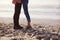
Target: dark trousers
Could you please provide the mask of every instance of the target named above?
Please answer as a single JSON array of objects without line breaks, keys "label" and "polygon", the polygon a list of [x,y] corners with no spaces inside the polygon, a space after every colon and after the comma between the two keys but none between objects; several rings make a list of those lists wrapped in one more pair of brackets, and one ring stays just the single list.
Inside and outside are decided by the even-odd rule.
[{"label": "dark trousers", "polygon": [[14,25],[19,25],[19,18],[21,10],[21,8],[22,4],[23,4],[24,13],[26,16],[28,22],[32,21],[30,19],[30,18],[28,10],[28,2],[26,5],[26,3],[16,3],[15,6],[15,12],[13,17]]}]

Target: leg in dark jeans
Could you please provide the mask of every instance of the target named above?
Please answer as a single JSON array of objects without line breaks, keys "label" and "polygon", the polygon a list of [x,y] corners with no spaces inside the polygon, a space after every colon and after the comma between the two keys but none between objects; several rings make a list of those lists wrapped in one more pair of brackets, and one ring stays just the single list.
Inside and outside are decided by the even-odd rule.
[{"label": "leg in dark jeans", "polygon": [[14,29],[20,29],[23,28],[19,26],[19,17],[21,10],[21,3],[16,3],[15,6],[15,12],[13,17],[14,25]]},{"label": "leg in dark jeans", "polygon": [[28,3],[23,2],[23,6],[24,12],[26,16],[28,23],[27,27],[31,28],[29,27],[31,27],[30,22],[31,22],[30,17],[28,10]]},{"label": "leg in dark jeans", "polygon": [[28,10],[28,4],[23,4],[24,13],[25,13],[27,20],[28,22],[32,21],[30,19],[30,16]]}]

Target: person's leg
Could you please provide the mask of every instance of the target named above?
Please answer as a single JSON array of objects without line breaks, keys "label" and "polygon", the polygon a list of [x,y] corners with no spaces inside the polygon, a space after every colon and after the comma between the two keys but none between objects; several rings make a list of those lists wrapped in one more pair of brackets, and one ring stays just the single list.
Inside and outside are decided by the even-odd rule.
[{"label": "person's leg", "polygon": [[31,22],[30,17],[28,10],[28,3],[23,2],[23,6],[24,12],[26,16],[28,23],[27,27],[31,27],[30,22]]},{"label": "person's leg", "polygon": [[15,12],[13,17],[14,25],[14,29],[23,28],[19,26],[19,17],[21,10],[21,3],[16,3],[15,6]]}]

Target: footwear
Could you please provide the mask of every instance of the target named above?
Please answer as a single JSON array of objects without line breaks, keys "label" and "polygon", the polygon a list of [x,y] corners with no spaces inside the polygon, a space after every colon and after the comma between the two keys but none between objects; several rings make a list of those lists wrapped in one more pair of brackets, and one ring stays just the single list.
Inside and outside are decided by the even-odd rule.
[{"label": "footwear", "polygon": [[30,23],[29,21],[26,29],[28,29],[32,28]]},{"label": "footwear", "polygon": [[27,26],[26,30],[32,29],[32,27],[31,26]]},{"label": "footwear", "polygon": [[32,29],[32,27],[28,27],[25,29],[29,30],[27,29]]},{"label": "footwear", "polygon": [[13,26],[15,27],[13,28],[18,30],[19,29],[20,30],[24,28],[19,25],[17,26]]}]

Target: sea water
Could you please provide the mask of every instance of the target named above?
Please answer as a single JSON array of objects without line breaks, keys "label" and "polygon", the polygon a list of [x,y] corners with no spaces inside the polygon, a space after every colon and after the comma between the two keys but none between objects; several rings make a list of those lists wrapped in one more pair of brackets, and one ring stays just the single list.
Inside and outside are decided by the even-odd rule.
[{"label": "sea water", "polygon": [[[40,19],[60,19],[60,5],[59,0],[56,1],[56,0],[53,2],[51,0],[50,4],[44,3],[46,4],[42,3],[40,5],[38,1],[37,5],[35,2],[30,1],[29,7],[28,10],[29,8],[29,13],[31,18]],[[7,0],[5,2],[5,5],[4,3],[0,1],[1,2],[0,5],[0,17],[8,17],[13,18],[14,12],[14,6],[15,8],[14,4],[11,3],[10,5],[9,0],[7,3]],[[23,9],[23,5],[22,7],[21,14],[20,18],[25,18],[24,12]],[[41,1],[42,0],[40,0],[40,1]],[[47,1],[48,0],[46,0],[46,1]],[[10,0],[10,2],[11,2],[11,1]],[[51,2],[52,2],[52,3],[51,4]],[[36,4],[36,5],[35,6],[35,4]]]}]

